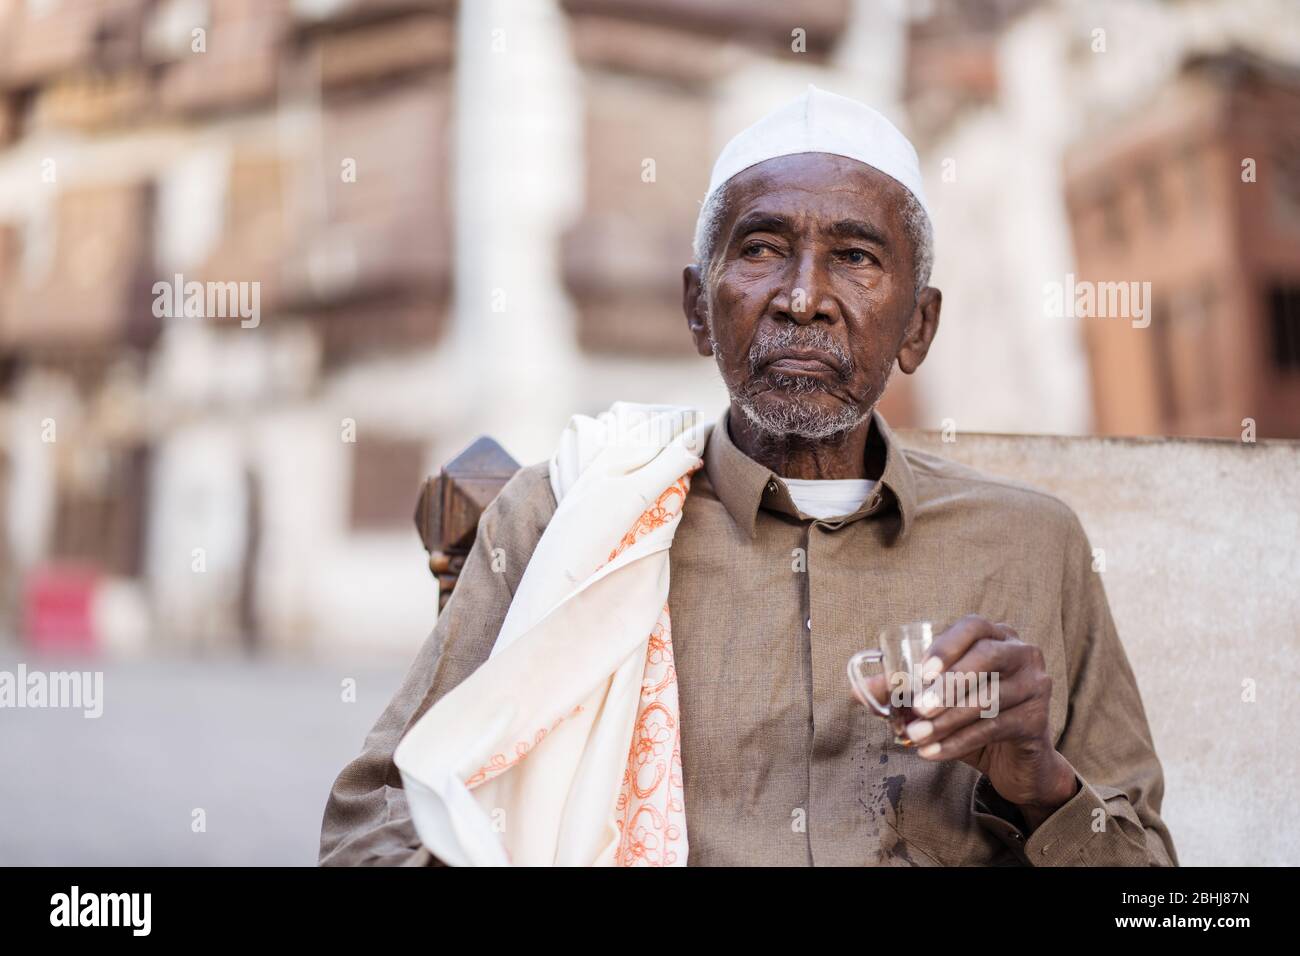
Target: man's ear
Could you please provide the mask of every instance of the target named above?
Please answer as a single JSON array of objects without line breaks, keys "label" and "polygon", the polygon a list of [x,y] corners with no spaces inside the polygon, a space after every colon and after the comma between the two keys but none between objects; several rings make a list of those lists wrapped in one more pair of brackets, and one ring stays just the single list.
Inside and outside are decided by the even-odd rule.
[{"label": "man's ear", "polygon": [[702,356],[709,356],[713,354],[707,323],[706,304],[702,300],[702,285],[699,267],[695,265],[689,265],[683,269],[683,310],[698,353]]},{"label": "man's ear", "polygon": [[898,363],[900,370],[907,374],[913,374],[925,359],[938,329],[942,297],[941,291],[937,288],[928,286],[918,295],[913,313],[908,323],[903,342],[898,353]]}]

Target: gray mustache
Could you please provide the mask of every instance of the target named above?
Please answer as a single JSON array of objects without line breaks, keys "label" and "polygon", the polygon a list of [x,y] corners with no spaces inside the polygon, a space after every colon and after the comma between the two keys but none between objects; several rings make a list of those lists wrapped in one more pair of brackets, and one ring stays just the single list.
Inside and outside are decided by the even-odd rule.
[{"label": "gray mustache", "polygon": [[854,364],[851,354],[824,329],[818,326],[801,327],[790,325],[783,325],[775,331],[765,330],[760,332],[750,349],[748,358],[751,374],[757,374],[764,362],[775,353],[791,349],[802,349],[815,350],[833,357],[840,367],[840,377],[847,377],[853,372]]}]

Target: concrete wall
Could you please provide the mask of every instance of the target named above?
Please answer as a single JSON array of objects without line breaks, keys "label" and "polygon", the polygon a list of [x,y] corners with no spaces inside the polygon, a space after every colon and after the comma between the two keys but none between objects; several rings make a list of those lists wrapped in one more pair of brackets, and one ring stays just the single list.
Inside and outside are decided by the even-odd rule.
[{"label": "concrete wall", "polygon": [[1137,678],[1166,777],[1164,812],[1183,865],[1294,865],[1300,862],[1300,823],[1292,809],[1300,784],[1300,751],[1294,735],[1300,715],[1300,442],[1081,438],[960,434],[947,443],[935,432],[904,431],[905,443],[988,472],[1022,480],[1058,495],[1078,512],[1095,549],[1104,550],[1104,588]]}]

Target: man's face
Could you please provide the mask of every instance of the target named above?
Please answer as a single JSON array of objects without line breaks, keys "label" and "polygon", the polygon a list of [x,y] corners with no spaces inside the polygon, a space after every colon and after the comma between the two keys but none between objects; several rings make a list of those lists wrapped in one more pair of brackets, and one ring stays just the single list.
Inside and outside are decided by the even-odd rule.
[{"label": "man's face", "polygon": [[729,202],[717,238],[710,275],[702,276],[691,266],[686,273],[686,309],[699,352],[714,355],[733,401],[764,431],[821,440],[852,428],[864,421],[884,391],[895,359],[908,374],[921,364],[938,323],[938,290],[915,293],[913,250],[902,215],[904,187],[865,164],[827,154],[812,153],[781,157],[758,164],[733,178],[728,185]]}]

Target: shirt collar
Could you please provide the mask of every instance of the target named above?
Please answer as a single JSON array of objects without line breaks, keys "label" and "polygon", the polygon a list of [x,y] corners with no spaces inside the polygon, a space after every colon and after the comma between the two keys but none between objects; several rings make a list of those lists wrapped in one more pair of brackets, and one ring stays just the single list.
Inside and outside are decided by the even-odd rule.
[{"label": "shirt collar", "polygon": [[[800,515],[781,477],[740,450],[730,436],[728,425],[730,410],[729,405],[717,420],[704,453],[705,469],[716,494],[734,521],[752,538],[755,534],[757,513],[760,507],[796,518]],[[873,409],[870,441],[883,443],[885,450],[885,466],[876,489],[859,510],[844,520],[854,520],[886,511],[895,512],[901,517],[896,540],[901,540],[908,532],[916,510],[915,479],[901,446],[878,411]]]}]

